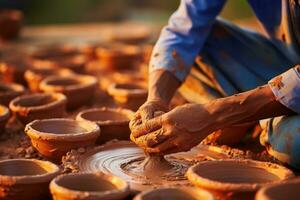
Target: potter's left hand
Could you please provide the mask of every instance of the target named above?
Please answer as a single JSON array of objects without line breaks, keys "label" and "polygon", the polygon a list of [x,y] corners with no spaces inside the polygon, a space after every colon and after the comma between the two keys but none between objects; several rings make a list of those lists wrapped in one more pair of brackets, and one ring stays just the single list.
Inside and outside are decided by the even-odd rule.
[{"label": "potter's left hand", "polygon": [[217,129],[217,125],[211,117],[211,115],[203,105],[195,104],[188,104],[176,108],[171,111],[167,113],[150,120],[136,128],[131,135],[131,140],[133,141],[147,152],[151,154],[167,154],[182,151],[186,151],[195,146],[209,134]]}]

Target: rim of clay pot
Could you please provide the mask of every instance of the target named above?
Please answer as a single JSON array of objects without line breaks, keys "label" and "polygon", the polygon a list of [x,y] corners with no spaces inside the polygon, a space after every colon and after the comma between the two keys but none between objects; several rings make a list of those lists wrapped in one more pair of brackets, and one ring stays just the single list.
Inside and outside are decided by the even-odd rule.
[{"label": "rim of clay pot", "polygon": [[[187,195],[191,195],[189,199],[210,200],[215,200],[214,196],[209,192],[203,189],[201,189],[193,187],[187,187],[189,186],[183,187],[167,187],[152,189],[147,190],[142,192],[135,196],[133,200],[161,199],[158,197],[161,197],[165,199],[171,199],[168,195],[173,194],[177,192],[182,194],[182,196],[185,195],[185,199],[189,198],[188,197]],[[158,196],[155,195],[157,194]]]},{"label": "rim of clay pot", "polygon": [[[257,192],[255,196],[255,200],[280,200],[291,199],[295,199],[299,198],[300,194],[300,189],[299,191],[300,185],[300,179],[298,178],[287,181],[283,181],[285,182],[270,185],[262,188]],[[294,192],[296,192],[296,196],[291,194]]]},{"label": "rim of clay pot", "polygon": [[10,113],[9,109],[5,106],[4,105],[0,105],[0,121],[5,121],[6,120],[10,117]]},{"label": "rim of clay pot", "polygon": [[[40,182],[49,181],[49,182],[55,177],[60,174],[60,168],[52,162],[39,160],[35,159],[7,159],[9,160],[4,160],[0,161],[0,177],[1,185],[25,184],[39,183]],[[38,174],[21,175],[17,174],[11,175],[7,174],[11,170],[15,169],[16,171],[20,173],[20,169],[26,164],[27,164],[30,163],[36,165],[40,167],[39,171],[44,171],[43,173],[41,172]],[[20,165],[18,166],[13,168],[11,165],[16,163]],[[6,174],[4,174],[5,171]],[[4,167],[6,166],[7,168]]]},{"label": "rim of clay pot", "polygon": [[6,95],[14,93],[20,93],[20,94],[24,92],[25,92],[25,87],[19,84],[13,83],[8,83],[10,84],[2,83],[1,81],[0,86],[0,97]]},{"label": "rim of clay pot", "polygon": [[[95,108],[89,109],[82,111],[76,116],[76,120],[83,121],[91,121],[96,123],[100,125],[100,126],[107,125],[124,125],[129,124],[129,123],[132,118],[134,114],[134,112],[128,109],[116,108],[112,108],[102,107],[100,108]],[[100,115],[105,112],[108,112],[112,114],[113,115],[122,115],[122,118],[128,118],[126,119],[116,119],[118,120],[108,119],[103,120],[95,119],[91,119],[87,116],[86,115],[97,113]]]},{"label": "rim of clay pot", "polygon": [[[294,177],[294,175],[292,171],[284,167],[277,164],[266,162],[257,161],[251,160],[246,160],[232,159],[230,160],[224,160],[204,161],[197,164],[189,168],[186,174],[188,180],[192,182],[193,184],[202,188],[221,191],[254,191],[266,185],[271,184]],[[250,171],[245,173],[246,169],[242,170],[242,166],[255,168],[261,177],[264,173],[262,170],[277,178],[275,180],[271,180],[263,182],[250,182],[245,181],[242,183],[237,182],[235,183],[217,180],[223,177],[216,177],[212,174],[223,170],[228,177],[233,177],[229,174],[241,170],[241,173],[254,176],[253,172]],[[214,177],[212,178],[206,177],[210,175]],[[202,174],[206,172],[208,174]],[[227,171],[226,168],[226,164],[227,165]]]},{"label": "rim of clay pot", "polygon": [[19,10],[15,9],[11,9],[5,8],[7,9],[0,9],[0,17],[5,17],[7,19],[16,20],[14,21],[19,21],[23,19],[23,13]]},{"label": "rim of clay pot", "polygon": [[146,89],[141,86],[136,84],[126,83],[113,83],[108,87],[107,91],[110,95],[115,96],[119,95],[124,96],[136,96],[134,97],[143,96],[147,96],[148,92],[147,89]]},{"label": "rim of clay pot", "polygon": [[117,43],[112,45],[110,44],[103,44],[99,47],[96,48],[96,55],[99,57],[103,57],[120,56],[138,56],[141,54],[141,50],[140,47],[136,46],[137,45],[123,44]]},{"label": "rim of clay pot", "polygon": [[[96,77],[87,75],[68,75],[64,76],[50,76],[44,79],[40,84],[40,89],[47,92],[50,92],[54,91],[58,92],[62,92],[66,90],[75,90],[91,86],[96,85],[97,85],[98,81]],[[66,85],[54,84],[52,83],[57,81],[59,82],[62,81],[67,81],[74,82],[74,84]]]},{"label": "rim of clay pot", "polygon": [[[65,95],[60,93],[37,93],[39,94],[34,94],[24,95],[17,97],[10,102],[9,107],[13,112],[22,112],[26,110],[29,111],[40,111],[57,105],[64,104],[67,102],[67,99]],[[22,101],[29,101],[38,98],[42,99],[45,98],[51,98],[52,101],[44,103],[45,104],[35,106],[33,105],[25,106],[27,105],[22,105]]]},{"label": "rim of clay pot", "polygon": [[[50,184],[50,189],[52,194],[57,193],[65,196],[66,194],[70,199],[70,197],[74,198],[79,197],[89,196],[90,198],[109,199],[122,199],[129,195],[129,186],[127,182],[121,179],[116,176],[106,174],[99,172],[97,173],[81,173],[69,174],[61,175],[52,180]],[[113,185],[110,185],[115,187],[115,189],[113,189],[102,191],[86,191],[78,190],[78,189],[66,186],[61,183],[62,181],[70,179],[82,179],[83,177],[90,178],[94,178],[95,180],[95,177],[100,179],[100,181],[107,181]]]},{"label": "rim of clay pot", "polygon": [[[100,129],[98,125],[95,123],[88,121],[77,121],[73,119],[59,118],[56,118],[52,119],[35,120],[26,125],[25,129],[25,133],[31,138],[46,140],[54,140],[75,141],[84,141],[92,138],[99,137],[100,133]],[[77,127],[75,126],[79,127],[83,130],[82,131],[78,131],[74,133],[60,133],[59,130],[55,133],[54,131],[47,131],[39,129],[35,126],[42,125],[48,125],[48,128],[52,126],[59,125],[62,126],[62,125],[66,126],[68,123],[72,128]]]}]

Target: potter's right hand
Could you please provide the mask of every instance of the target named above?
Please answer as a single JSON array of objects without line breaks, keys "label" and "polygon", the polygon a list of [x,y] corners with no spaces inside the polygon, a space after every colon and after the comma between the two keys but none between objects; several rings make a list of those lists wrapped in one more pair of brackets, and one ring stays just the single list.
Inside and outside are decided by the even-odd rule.
[{"label": "potter's right hand", "polygon": [[134,118],[131,120],[129,125],[132,132],[137,126],[138,126],[155,117],[164,113],[168,111],[168,106],[163,103],[162,101],[158,100],[148,100],[141,106],[135,114]]}]

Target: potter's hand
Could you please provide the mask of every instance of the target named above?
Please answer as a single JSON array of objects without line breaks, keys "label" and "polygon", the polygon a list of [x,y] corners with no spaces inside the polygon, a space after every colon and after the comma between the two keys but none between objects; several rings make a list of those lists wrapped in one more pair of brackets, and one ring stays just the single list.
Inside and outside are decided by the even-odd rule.
[{"label": "potter's hand", "polygon": [[130,121],[130,127],[131,131],[134,131],[135,128],[149,120],[163,113],[167,112],[168,108],[167,106],[163,104],[164,103],[158,100],[149,100],[142,105],[135,114],[134,118]]},{"label": "potter's hand", "polygon": [[167,154],[182,151],[186,151],[196,145],[214,130],[218,129],[217,125],[211,117],[211,115],[203,105],[197,104],[189,104],[182,106],[178,107],[167,113],[150,120],[135,128],[132,132],[131,136],[131,140],[133,141],[147,152],[151,154]]}]

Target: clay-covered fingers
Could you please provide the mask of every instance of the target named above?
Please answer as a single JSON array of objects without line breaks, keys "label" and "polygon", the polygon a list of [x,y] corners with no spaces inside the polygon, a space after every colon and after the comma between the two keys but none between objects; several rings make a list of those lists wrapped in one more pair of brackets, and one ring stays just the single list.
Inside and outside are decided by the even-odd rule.
[{"label": "clay-covered fingers", "polygon": [[155,131],[161,128],[162,126],[162,116],[161,116],[154,118],[145,122],[138,126],[134,127],[134,128],[131,133],[133,137],[137,138],[139,137]]},{"label": "clay-covered fingers", "polygon": [[153,147],[163,142],[168,139],[169,136],[168,133],[164,132],[164,131],[162,128],[160,129],[145,135],[141,136],[137,138],[133,138],[134,142],[139,146],[143,148]]},{"label": "clay-covered fingers", "polygon": [[133,118],[133,120],[132,118],[129,124],[129,127],[131,131],[135,129],[135,127],[136,127],[142,124],[142,122],[141,117],[139,112],[137,112],[137,114],[136,112]]}]

